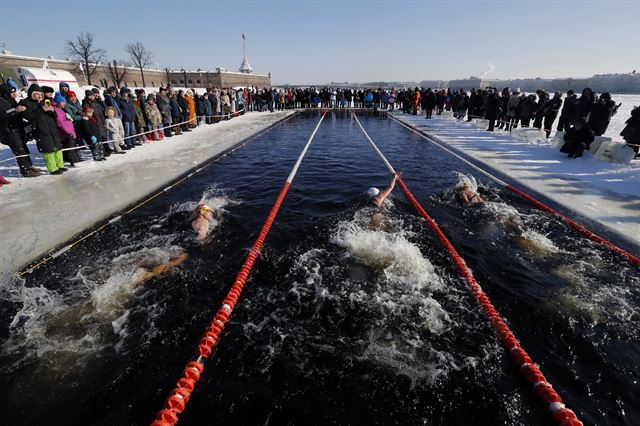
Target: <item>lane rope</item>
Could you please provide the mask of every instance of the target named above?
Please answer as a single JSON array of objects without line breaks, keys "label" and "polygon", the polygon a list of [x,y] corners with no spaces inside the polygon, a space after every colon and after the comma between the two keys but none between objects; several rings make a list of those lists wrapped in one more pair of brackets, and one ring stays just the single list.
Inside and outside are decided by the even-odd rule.
[{"label": "lane rope", "polygon": [[285,182],[263,225],[259,234],[243,264],[233,284],[200,341],[196,349],[197,357],[186,365],[174,387],[165,401],[164,409],[157,413],[156,417],[150,426],[174,426],[178,421],[178,415],[184,411],[194,389],[204,370],[204,363],[211,355],[214,347],[218,341],[225,326],[228,322],[249,277],[254,264],[260,254],[266,238],[291,185],[301,163],[319,128],[327,113],[323,112],[321,116]]},{"label": "lane rope", "polygon": [[215,155],[213,159],[199,166],[199,167],[182,178],[140,202],[136,204],[132,207],[110,219],[104,224],[85,235],[50,254],[46,255],[34,264],[32,264],[18,274],[21,278],[43,265],[56,258],[62,254],[88,238],[98,233],[110,225],[120,220],[124,216],[138,209],[164,193],[170,188],[174,188],[183,182],[226,156],[281,124],[287,121],[299,113],[294,111],[294,113],[277,121],[261,131],[238,143],[230,148]]},{"label": "lane rope", "polygon": [[[531,385],[534,395],[548,407],[556,423],[562,426],[582,426],[581,422],[573,411],[565,406],[561,397],[547,380],[541,371],[521,345],[497,311],[476,280],[471,270],[435,221],[426,211],[410,191],[402,179],[398,177],[397,181],[406,198],[416,209],[425,220],[447,251],[457,268],[459,274],[467,284],[472,294],[481,307],[483,311],[488,317],[492,326],[498,335],[501,342],[508,352],[511,358],[516,364],[525,381]],[[395,174],[395,170],[381,152],[361,124],[357,117],[353,114],[356,122],[363,132],[366,138],[378,154],[391,174]]]},{"label": "lane rope", "polygon": [[507,183],[481,168],[460,155],[449,148],[444,146],[446,142],[442,141],[438,136],[432,135],[427,136],[415,126],[407,123],[389,114],[390,118],[456,158],[460,160],[475,170],[491,179],[505,189],[518,195],[538,208],[554,215],[569,225],[575,230],[584,235],[588,238],[604,246],[621,255],[637,266],[640,266],[640,259],[634,255],[595,233],[554,209],[546,205],[527,194],[521,189],[515,187]]}]

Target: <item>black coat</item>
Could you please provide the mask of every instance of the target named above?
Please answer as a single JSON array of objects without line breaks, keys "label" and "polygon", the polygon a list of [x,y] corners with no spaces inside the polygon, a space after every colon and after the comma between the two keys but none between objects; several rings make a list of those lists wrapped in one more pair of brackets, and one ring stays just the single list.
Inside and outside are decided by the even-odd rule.
[{"label": "black coat", "polygon": [[41,152],[50,153],[62,149],[57,126],[55,111],[44,111],[42,102],[41,104],[30,98],[26,98],[19,103],[27,108],[21,115],[27,119],[32,130],[32,135],[36,140],[38,148]]},{"label": "black coat", "polygon": [[564,104],[562,108],[561,117],[572,120],[575,116],[577,97],[578,96],[574,94],[569,96],[564,100]]},{"label": "black coat", "polygon": [[181,120],[181,112],[180,107],[176,99],[172,98],[170,98],[169,105],[170,103],[171,110],[172,120],[174,124],[179,123]]},{"label": "black coat", "polygon": [[78,127],[79,127],[81,137],[85,142],[86,144],[90,145],[92,144],[91,137],[94,135],[99,143],[101,141],[100,134],[100,128],[98,123],[94,116],[88,119],[83,118],[80,122]]},{"label": "black coat", "polygon": [[501,101],[499,97],[495,93],[487,95],[486,106],[485,118],[489,120],[496,120],[500,114],[501,108]]},{"label": "black coat", "polygon": [[595,103],[593,99],[589,97],[583,95],[576,101],[574,118],[574,122],[576,122],[580,119],[584,119],[584,120],[588,121],[590,115],[595,105]]},{"label": "black coat", "polygon": [[24,126],[21,114],[17,112],[15,108],[18,106],[17,102],[12,98],[8,98],[0,97],[0,143],[8,144],[6,141],[9,137],[15,133],[22,134]]},{"label": "black coat", "polygon": [[609,99],[600,99],[595,105],[589,119],[589,126],[594,132],[595,136],[600,136],[605,133],[613,115],[617,112],[617,108],[615,102]]}]

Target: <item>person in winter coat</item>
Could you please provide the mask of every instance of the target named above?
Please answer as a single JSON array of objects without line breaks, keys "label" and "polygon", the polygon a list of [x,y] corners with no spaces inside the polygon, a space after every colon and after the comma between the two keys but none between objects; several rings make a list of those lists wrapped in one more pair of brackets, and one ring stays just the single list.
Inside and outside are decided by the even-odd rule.
[{"label": "person in winter coat", "polygon": [[199,125],[200,125],[204,122],[205,108],[202,96],[195,94],[194,97],[194,102],[196,106],[196,120],[198,124]]},{"label": "person in winter coat", "polygon": [[36,177],[42,174],[40,171],[33,167],[33,165],[27,143],[23,120],[21,115],[27,108],[23,105],[19,105],[16,101],[17,93],[17,89],[7,83],[0,86],[0,143],[8,145],[16,158],[16,162],[20,171],[21,176],[26,177]]},{"label": "person in winter coat", "polygon": [[60,82],[59,85],[59,93],[68,100],[68,92],[70,91],[70,87],[68,83],[64,82]]},{"label": "person in winter coat", "polygon": [[208,93],[206,93],[200,97],[204,107],[204,111],[205,119],[206,124],[212,124],[213,120],[213,116],[212,105],[209,99]]},{"label": "person in winter coat", "polygon": [[149,129],[151,132],[151,136],[153,140],[163,139],[163,133],[159,129],[162,125],[162,116],[157,106],[155,97],[151,93],[147,98],[147,103],[145,111],[149,124]]},{"label": "person in winter coat", "polygon": [[94,161],[104,161],[106,160],[103,149],[103,144],[100,140],[100,129],[96,119],[93,116],[94,111],[92,107],[86,104],[83,110],[83,118],[80,125],[80,134],[86,145],[90,147]]},{"label": "person in winter coat", "polygon": [[540,129],[542,128],[542,123],[544,116],[545,106],[549,100],[549,96],[546,92],[542,90],[538,90],[537,93],[539,99],[534,108],[534,116],[535,118],[533,123],[533,127]]},{"label": "person in winter coat", "polygon": [[75,167],[75,163],[79,161],[79,154],[77,150],[75,150],[77,137],[74,122],[71,116],[66,112],[65,108],[67,100],[58,92],[51,103],[56,114],[56,122],[62,147],[69,150],[63,152],[63,160],[69,163],[71,167]]},{"label": "person in winter coat", "polygon": [[546,135],[547,140],[550,137],[551,129],[560,109],[562,105],[562,92],[555,92],[554,97],[546,103],[543,113],[544,115],[544,128]]},{"label": "person in winter coat", "polygon": [[497,92],[489,88],[486,101],[485,117],[489,122],[489,126],[487,131],[494,131],[496,121],[500,115],[501,111],[501,100]]},{"label": "person in winter coat", "polygon": [[580,119],[582,119],[588,122],[591,113],[595,105],[595,96],[591,88],[584,88],[581,97],[576,101],[575,108],[575,112],[573,120],[576,122]]},{"label": "person in winter coat", "polygon": [[530,123],[533,116],[534,111],[535,107],[536,95],[531,94],[522,99],[518,106],[518,113],[520,117],[522,127],[530,127]]},{"label": "person in winter coat", "polygon": [[508,118],[507,116],[509,100],[511,96],[510,87],[504,88],[500,97],[500,101],[501,113],[499,119],[499,129],[508,128]]},{"label": "person in winter coat", "polygon": [[117,112],[118,118],[122,118],[122,112],[121,112],[118,100],[118,90],[115,86],[111,86],[105,93],[104,98],[105,108],[110,106],[114,108]]},{"label": "person in winter coat", "polygon": [[[136,89],[135,93],[132,96],[132,102],[135,109],[136,115],[135,125],[136,129],[136,133],[140,135],[138,140],[142,143],[146,143],[151,139],[146,132],[147,122],[145,111],[145,100],[144,91],[141,89]],[[123,149],[129,149],[125,144]]]},{"label": "person in winter coat", "polygon": [[620,134],[628,145],[635,151],[637,157],[640,150],[640,107],[634,107],[631,113],[631,117],[626,121],[626,125]]},{"label": "person in winter coat", "polygon": [[[217,89],[211,89],[208,94],[208,98],[211,104],[211,115],[219,115],[219,96],[217,93]],[[215,117],[212,117],[212,122],[216,122]]]},{"label": "person in winter coat", "polygon": [[172,91],[169,98],[172,118],[172,122],[174,125],[173,130],[177,136],[182,133],[181,126],[175,124],[181,123],[181,112],[180,107],[177,101],[177,94]]},{"label": "person in winter coat", "polygon": [[573,90],[568,90],[566,98],[563,105],[558,124],[557,131],[563,131],[568,130],[571,125],[573,125],[574,121],[577,96]]},{"label": "person in winter coat", "polygon": [[588,122],[589,126],[594,132],[594,136],[601,136],[605,133],[612,118],[617,112],[620,105],[616,105],[612,99],[610,93],[606,92],[600,96],[593,109]]},{"label": "person in winter coat", "polygon": [[135,125],[136,115],[135,108],[129,96],[130,94],[130,89],[126,87],[120,88],[120,96],[117,100],[122,115],[121,119],[125,130],[125,144],[129,146],[137,146],[142,145],[132,136],[136,134]]},{"label": "person in winter coat", "polygon": [[567,154],[569,158],[578,158],[582,156],[585,149],[589,149],[591,144],[594,140],[594,135],[592,130],[588,126],[584,119],[579,119],[575,122],[574,126],[567,130],[564,136],[565,143],[560,151]]},{"label": "person in winter coat", "polygon": [[55,112],[50,100],[44,102],[44,95],[40,86],[36,84],[32,84],[27,91],[28,97],[19,103],[26,108],[22,113],[23,117],[28,121],[37,142],[38,149],[43,152],[45,163],[50,174],[58,175],[68,170],[64,166],[63,156],[61,151],[62,147],[59,138]]},{"label": "person in winter coat", "polygon": [[517,128],[519,117],[517,114],[518,110],[518,106],[520,102],[520,89],[516,88],[509,98],[507,105],[507,110],[506,114],[507,118],[507,125],[504,130],[510,131],[514,128]]},{"label": "person in winter coat", "polygon": [[116,154],[126,154],[125,150],[121,147],[124,143],[125,131],[121,119],[117,117],[117,111],[112,107],[107,107],[106,112],[106,116],[105,123],[108,134],[108,139],[112,141],[115,148]]},{"label": "person in winter coat", "polygon": [[189,127],[193,128],[196,127],[196,107],[195,102],[193,96],[195,95],[191,89],[186,90],[184,98],[188,108],[188,113]]},{"label": "person in winter coat", "polygon": [[[106,117],[105,113],[106,107],[104,103],[100,98],[99,91],[87,90],[85,92],[85,97],[82,102],[82,109],[88,104],[94,111],[93,116],[97,122],[100,130],[101,140],[105,141],[109,140],[106,127]],[[108,144],[104,144],[103,147],[104,152],[107,157],[111,154],[112,151]],[[119,147],[114,147],[115,152]]]},{"label": "person in winter coat", "polygon": [[223,114],[229,114],[230,112],[230,102],[229,97],[224,89],[221,93],[220,100]]},{"label": "person in winter coat", "polygon": [[171,129],[171,125],[172,121],[171,116],[171,109],[169,103],[169,99],[164,88],[160,88],[158,93],[156,97],[156,104],[161,114],[162,118],[162,127],[164,127],[164,136],[168,137],[172,137]]},{"label": "person in winter coat", "polygon": [[185,124],[182,125],[183,131],[187,132],[191,131],[188,121],[189,121],[189,108],[186,99],[184,95],[184,91],[180,90],[177,96],[177,101],[181,110],[181,122]]}]

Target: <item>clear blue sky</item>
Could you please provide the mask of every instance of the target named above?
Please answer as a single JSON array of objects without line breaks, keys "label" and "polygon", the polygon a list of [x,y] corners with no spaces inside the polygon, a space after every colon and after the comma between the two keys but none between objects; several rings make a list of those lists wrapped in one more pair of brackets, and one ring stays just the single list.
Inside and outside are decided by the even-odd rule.
[{"label": "clear blue sky", "polygon": [[274,83],[321,83],[339,81],[450,79],[482,74],[491,62],[495,68],[489,75],[496,78],[589,76],[596,73],[627,72],[640,68],[640,0],[434,1],[303,1],[184,1],[178,0],[128,1],[11,0],[3,4],[0,16],[0,42],[17,55],[63,57],[64,43],[81,31],[93,31],[99,46],[107,49],[109,58],[125,58],[124,47],[128,42],[140,41],[153,51],[160,66],[212,69],[219,66],[235,71],[241,63],[241,32],[246,33],[249,60],[257,73],[272,73]]}]

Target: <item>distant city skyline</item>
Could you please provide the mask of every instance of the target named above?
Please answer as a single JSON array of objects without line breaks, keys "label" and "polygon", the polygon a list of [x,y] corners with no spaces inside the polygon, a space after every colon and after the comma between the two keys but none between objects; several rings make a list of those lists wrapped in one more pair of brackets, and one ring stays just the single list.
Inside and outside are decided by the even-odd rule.
[{"label": "distant city skyline", "polygon": [[[0,20],[0,42],[16,55],[64,58],[65,43],[81,32],[94,32],[97,46],[107,50],[106,59],[126,59],[124,45],[138,40],[156,55],[154,61],[162,68],[214,69],[219,66],[236,71],[242,62],[242,33],[246,34],[248,58],[256,73],[272,75],[274,84],[288,84],[346,82],[447,80],[486,76],[491,79],[589,77],[595,74],[626,73],[640,68],[640,0],[582,1],[411,1],[273,1],[269,2],[249,1],[223,2],[187,1],[176,3],[168,0],[142,1],[111,0],[108,10],[95,8],[86,2],[60,0],[56,2],[35,1],[28,12],[17,1],[5,5]],[[33,8],[46,20],[34,23]]]}]

